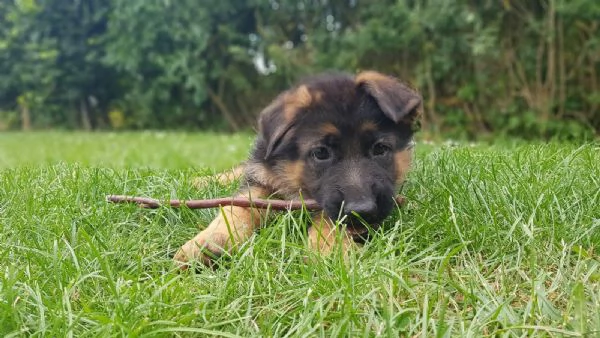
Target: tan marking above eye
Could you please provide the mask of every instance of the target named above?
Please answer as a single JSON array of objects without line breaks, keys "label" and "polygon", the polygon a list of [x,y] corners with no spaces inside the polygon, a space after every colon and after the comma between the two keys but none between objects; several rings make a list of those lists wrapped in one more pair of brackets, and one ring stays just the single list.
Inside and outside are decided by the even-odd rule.
[{"label": "tan marking above eye", "polygon": [[334,124],[330,123],[323,123],[319,128],[320,132],[324,134],[325,135],[340,135],[341,133],[340,131]]},{"label": "tan marking above eye", "polygon": [[371,121],[366,121],[361,124],[360,129],[361,132],[369,132],[378,130],[378,128],[377,124]]}]

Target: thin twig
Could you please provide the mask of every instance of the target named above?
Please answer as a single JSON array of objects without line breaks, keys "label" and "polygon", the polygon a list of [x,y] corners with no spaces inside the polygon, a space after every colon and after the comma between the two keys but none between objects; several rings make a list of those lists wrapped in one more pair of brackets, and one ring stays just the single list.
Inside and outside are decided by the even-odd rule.
[{"label": "thin twig", "polygon": [[[295,210],[304,208],[311,211],[320,210],[322,209],[315,200],[309,199],[301,201],[280,200],[268,199],[254,199],[250,200],[246,198],[240,197],[181,201],[183,200],[169,200],[164,203],[156,199],[141,197],[118,195],[109,195],[106,200],[113,203],[136,203],[141,207],[154,209],[166,205],[177,208],[183,206],[193,209],[211,208],[220,207],[227,205],[242,207],[251,207],[264,209],[269,208],[273,210]],[[397,195],[395,199],[398,205],[403,205],[405,201],[404,197]]]}]

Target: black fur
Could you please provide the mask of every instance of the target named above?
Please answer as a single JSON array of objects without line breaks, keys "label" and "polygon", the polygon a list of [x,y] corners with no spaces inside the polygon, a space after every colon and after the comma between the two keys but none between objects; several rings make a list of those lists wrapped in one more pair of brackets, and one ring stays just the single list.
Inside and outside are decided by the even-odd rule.
[{"label": "black fur", "polygon": [[[302,175],[296,186],[273,188],[288,191],[282,195],[301,190],[303,197],[316,199],[330,218],[336,219],[340,216],[347,216],[350,224],[357,223],[355,214],[371,225],[378,223],[388,216],[394,205],[393,198],[395,194],[397,179],[397,171],[394,154],[406,149],[412,140],[413,134],[412,122],[421,97],[405,86],[396,82],[384,83],[382,88],[379,84],[357,83],[353,76],[343,74],[326,74],[303,81],[300,85],[289,90],[287,94],[292,95],[299,86],[306,86],[315,97],[314,102],[296,112],[291,119],[285,119],[284,112],[286,108],[285,93],[262,112],[259,122],[259,134],[249,162],[250,167],[259,167],[270,175],[277,175],[282,169],[282,163],[302,161]],[[339,133],[325,135],[319,127],[332,124]],[[265,180],[257,177],[251,169],[247,174],[248,181],[256,184]],[[405,100],[408,106],[401,106]],[[375,127],[366,129],[366,125]]]}]

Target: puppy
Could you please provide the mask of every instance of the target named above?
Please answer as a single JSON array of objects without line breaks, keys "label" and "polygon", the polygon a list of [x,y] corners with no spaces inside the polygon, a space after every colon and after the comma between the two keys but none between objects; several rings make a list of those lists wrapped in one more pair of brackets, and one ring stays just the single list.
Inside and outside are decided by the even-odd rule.
[{"label": "puppy", "polygon": [[[341,231],[342,247],[346,250],[368,230],[364,223],[376,226],[390,214],[394,206],[394,196],[411,165],[414,128],[417,124],[422,100],[418,93],[398,80],[374,71],[364,71],[355,76],[344,74],[324,74],[305,80],[281,94],[261,112],[259,119],[259,132],[249,159],[243,167],[241,187],[237,195],[249,198],[315,199],[324,210],[313,215],[313,222],[308,231],[309,246],[325,254],[331,251],[337,234]],[[182,246],[173,258],[185,268],[190,260],[200,260],[209,266],[216,257],[246,241],[262,223],[263,210],[226,205],[207,228]],[[346,227],[337,227],[335,221],[342,216]]]}]

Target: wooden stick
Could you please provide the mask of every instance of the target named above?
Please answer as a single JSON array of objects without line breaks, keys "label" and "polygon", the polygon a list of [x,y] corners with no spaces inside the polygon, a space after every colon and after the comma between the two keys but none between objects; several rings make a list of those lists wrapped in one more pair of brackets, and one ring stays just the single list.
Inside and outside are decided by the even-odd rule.
[{"label": "wooden stick", "polygon": [[[280,200],[268,199],[254,199],[250,200],[246,198],[236,197],[231,198],[224,198],[197,200],[189,200],[185,201],[179,200],[169,200],[166,204],[172,207],[179,208],[177,207],[185,206],[191,209],[211,208],[229,205],[243,207],[251,207],[264,209],[269,208],[273,210],[296,210],[304,208],[310,211],[320,210],[322,209],[315,200],[309,199],[301,201]],[[159,200],[150,198],[120,195],[109,195],[106,200],[113,203],[135,203],[144,208],[149,208],[153,209],[158,208],[163,205]],[[404,197],[400,196],[396,196],[395,200],[399,205],[403,205],[405,201]]]}]

